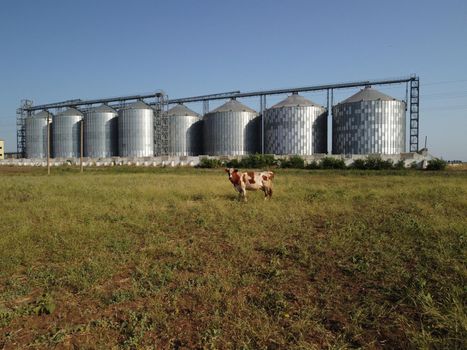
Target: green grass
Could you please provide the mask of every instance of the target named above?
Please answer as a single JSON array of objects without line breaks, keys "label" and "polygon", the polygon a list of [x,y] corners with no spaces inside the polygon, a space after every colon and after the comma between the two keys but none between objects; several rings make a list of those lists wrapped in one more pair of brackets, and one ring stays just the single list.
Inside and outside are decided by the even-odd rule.
[{"label": "green grass", "polygon": [[0,229],[0,348],[112,348],[135,349],[143,348],[256,349],[438,348],[445,349],[467,348],[466,286],[467,208],[467,172],[450,172],[277,170],[273,200],[265,202],[261,193],[248,193],[249,203],[236,202],[236,195],[223,170],[122,168],[88,169],[80,175],[74,167],[53,169],[51,177],[44,176],[45,169],[4,168],[0,169],[1,224]]}]

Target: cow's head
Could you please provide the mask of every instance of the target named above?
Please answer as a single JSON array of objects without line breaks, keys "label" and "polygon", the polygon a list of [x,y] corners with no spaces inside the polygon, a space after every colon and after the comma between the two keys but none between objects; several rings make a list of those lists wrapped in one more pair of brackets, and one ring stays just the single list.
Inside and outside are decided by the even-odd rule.
[{"label": "cow's head", "polygon": [[225,168],[225,171],[228,175],[230,180],[232,180],[232,176],[239,171],[237,170],[239,169],[229,168]]}]

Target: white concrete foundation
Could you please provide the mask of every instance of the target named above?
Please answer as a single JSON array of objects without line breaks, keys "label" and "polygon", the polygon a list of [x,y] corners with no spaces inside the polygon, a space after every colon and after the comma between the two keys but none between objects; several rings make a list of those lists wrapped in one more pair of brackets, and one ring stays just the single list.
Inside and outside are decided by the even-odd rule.
[{"label": "white concrete foundation", "polygon": [[[132,166],[147,167],[193,167],[198,166],[201,158],[228,160],[235,159],[239,159],[243,158],[239,156],[228,157],[230,156],[203,156],[165,156],[137,158],[116,157],[108,158],[83,158],[83,167],[90,167]],[[429,160],[434,159],[426,150],[416,153],[415,152],[390,155],[378,155],[384,160],[391,159],[394,163],[403,160],[406,167],[415,167],[424,168]],[[355,159],[363,159],[372,155],[338,155],[317,154],[309,156],[302,156],[307,164],[315,161],[319,162],[324,157],[340,158],[344,160],[347,165],[351,165]],[[0,166],[23,166],[46,167],[47,163],[45,159],[6,159],[0,161]],[[59,166],[68,165],[80,166],[80,158],[74,158],[66,159],[60,158],[50,159],[51,166]],[[287,158],[287,156],[275,156],[276,159]]]}]

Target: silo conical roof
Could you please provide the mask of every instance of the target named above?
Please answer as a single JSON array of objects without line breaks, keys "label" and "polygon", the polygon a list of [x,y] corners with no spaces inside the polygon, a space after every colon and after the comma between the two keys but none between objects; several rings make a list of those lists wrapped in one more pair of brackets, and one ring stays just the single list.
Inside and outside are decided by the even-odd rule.
[{"label": "silo conical roof", "polygon": [[83,116],[83,114],[78,110],[74,108],[68,108],[68,109],[56,115],[59,116],[77,116],[75,115]]},{"label": "silo conical roof", "polygon": [[177,105],[168,110],[167,115],[170,116],[195,116],[199,117],[199,114],[190,109],[184,105],[182,104],[177,104]]},{"label": "silo conical roof", "polygon": [[130,104],[122,108],[123,109],[127,110],[128,109],[152,109],[151,106],[150,106],[142,101],[137,101],[135,102]]},{"label": "silo conical roof", "polygon": [[391,101],[396,100],[396,99],[388,95],[382,93],[370,87],[365,87],[365,88],[361,90],[357,93],[351,96],[345,100],[339,103],[348,103],[364,101],[376,101],[374,100]]},{"label": "silo conical roof", "polygon": [[232,99],[210,112],[208,113],[229,112],[244,112],[257,113],[257,112],[249,107],[246,106],[236,100]]},{"label": "silo conical roof", "polygon": [[33,115],[32,117],[35,118],[47,118],[48,116],[51,117],[52,115],[51,113],[44,110],[45,111],[42,111]]},{"label": "silo conical roof", "polygon": [[103,104],[99,106],[92,109],[93,112],[110,113],[117,113],[116,110],[115,110],[109,106],[105,104]]},{"label": "silo conical roof", "polygon": [[296,94],[292,94],[282,101],[272,106],[271,108],[293,107],[297,107],[314,106],[323,108],[323,107],[307,99],[300,95]]}]

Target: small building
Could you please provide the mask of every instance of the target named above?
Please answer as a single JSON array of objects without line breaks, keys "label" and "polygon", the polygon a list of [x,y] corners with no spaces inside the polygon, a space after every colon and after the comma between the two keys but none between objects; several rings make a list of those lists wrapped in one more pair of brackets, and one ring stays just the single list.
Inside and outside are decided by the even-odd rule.
[{"label": "small building", "polygon": [[3,160],[4,158],[4,140],[0,139],[0,160]]},{"label": "small building", "polygon": [[22,154],[17,152],[4,152],[4,159],[18,159],[22,158]]}]

